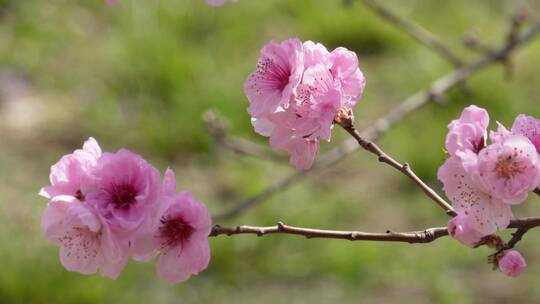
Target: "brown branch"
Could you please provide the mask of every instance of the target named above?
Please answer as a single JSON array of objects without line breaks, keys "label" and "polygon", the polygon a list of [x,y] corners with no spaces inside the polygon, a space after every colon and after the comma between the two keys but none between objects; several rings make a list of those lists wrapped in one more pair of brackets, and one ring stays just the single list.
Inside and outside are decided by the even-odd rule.
[{"label": "brown branch", "polygon": [[540,188],[537,188],[532,191],[537,195],[540,196]]},{"label": "brown branch", "polygon": [[419,178],[407,163],[401,164],[383,151],[377,144],[361,136],[361,135],[356,129],[354,125],[354,117],[351,109],[341,109],[336,116],[335,122],[339,125],[353,137],[363,149],[377,156],[379,161],[388,165],[394,168],[408,177],[430,198],[440,206],[450,216],[455,216],[457,215],[452,206]]},{"label": "brown branch", "polygon": [[490,257],[496,256],[502,252],[511,249],[515,247],[518,242],[522,240],[523,236],[531,229],[540,226],[540,218],[523,218],[519,219],[513,220],[510,224],[508,228],[517,228],[517,230],[512,234],[512,238],[506,243],[502,246],[494,253]]},{"label": "brown branch", "polygon": [[373,0],[361,0],[365,5],[379,15],[379,16],[395,25],[398,28],[409,34],[413,38],[425,46],[429,48],[456,67],[462,66],[463,61],[457,56],[434,35],[422,27],[411,21],[403,18],[389,10],[378,2]]},{"label": "brown branch", "polygon": [[[397,232],[387,231],[384,233],[375,233],[356,231],[348,231],[328,230],[298,227],[286,225],[280,222],[277,225],[260,227],[261,226],[245,226],[223,227],[219,225],[215,225],[211,230],[210,237],[215,237],[223,235],[231,236],[243,234],[251,234],[261,236],[272,234],[286,234],[299,235],[308,238],[318,238],[341,239],[353,241],[370,241],[393,242],[420,243],[430,243],[437,239],[448,235],[447,227],[436,227],[418,231],[406,232]],[[520,236],[532,228],[540,226],[540,217],[524,218],[512,220],[507,229],[515,228],[519,229],[526,229]]]},{"label": "brown branch", "polygon": [[443,227],[435,228],[430,228],[422,231],[404,232],[396,232],[388,231],[385,233],[372,233],[356,231],[347,231],[327,230],[297,227],[286,225],[280,222],[277,225],[264,227],[248,226],[224,227],[217,225],[213,227],[209,237],[215,237],[221,235],[227,235],[229,236],[241,234],[254,234],[258,236],[263,236],[269,234],[287,234],[300,235],[309,238],[320,238],[343,239],[353,241],[367,240],[372,241],[397,242],[418,243],[428,243],[433,241],[438,238],[448,235],[447,228]]}]

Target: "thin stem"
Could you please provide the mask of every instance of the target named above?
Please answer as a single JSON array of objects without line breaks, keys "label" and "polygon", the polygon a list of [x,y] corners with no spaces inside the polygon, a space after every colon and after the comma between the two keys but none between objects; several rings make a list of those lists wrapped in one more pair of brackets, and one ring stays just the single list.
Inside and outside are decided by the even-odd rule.
[{"label": "thin stem", "polygon": [[511,249],[515,247],[517,243],[521,241],[523,237],[530,229],[540,226],[540,218],[533,217],[531,218],[524,218],[513,220],[507,228],[517,228],[517,230],[512,234],[512,238],[494,253],[490,257],[496,256],[502,252]]},{"label": "thin stem", "polygon": [[344,116],[339,119],[336,119],[336,123],[342,127],[346,131],[355,139],[362,148],[377,156],[380,162],[387,164],[410,178],[424,193],[441,207],[449,216],[453,216],[457,215],[450,204],[440,196],[431,188],[418,177],[407,163],[401,164],[383,151],[377,144],[367,139],[362,137],[355,127],[353,121],[352,111],[341,111],[338,115],[342,114]]},{"label": "thin stem", "polygon": [[[219,225],[215,225],[208,236],[212,237],[216,237],[224,235],[233,236],[243,234],[257,235],[259,237],[271,234],[288,234],[304,236],[309,239],[314,238],[340,239],[354,241],[369,241],[392,242],[419,243],[429,243],[448,235],[447,227],[435,227],[417,231],[405,232],[399,232],[387,231],[383,233],[374,233],[358,231],[350,231],[328,230],[290,226],[280,222],[273,226],[249,226],[245,225],[229,227],[223,227]],[[531,218],[524,218],[512,220],[507,229],[517,228],[520,233],[519,240],[528,231],[533,228],[540,226],[540,217],[533,217]],[[514,241],[513,246],[518,241]]]},{"label": "thin stem", "polygon": [[280,222],[276,225],[263,227],[249,226],[222,227],[218,225],[214,226],[209,236],[214,237],[222,235],[254,234],[258,236],[263,236],[269,234],[287,234],[300,235],[309,239],[314,238],[319,238],[342,239],[353,241],[372,241],[395,242],[420,243],[429,243],[440,237],[448,235],[446,227],[430,228],[422,231],[402,232],[396,232],[388,231],[384,233],[373,233],[357,231],[349,231],[327,230],[290,226]]}]

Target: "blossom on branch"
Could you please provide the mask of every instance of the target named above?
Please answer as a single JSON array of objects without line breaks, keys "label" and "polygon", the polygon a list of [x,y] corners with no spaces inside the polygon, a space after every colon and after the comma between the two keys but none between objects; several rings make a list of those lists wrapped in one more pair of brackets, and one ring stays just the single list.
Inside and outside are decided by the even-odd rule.
[{"label": "blossom on branch", "polygon": [[523,135],[529,139],[534,145],[540,154],[540,120],[533,117],[521,114],[517,117],[514,122],[512,126],[511,132],[515,134],[519,134]]},{"label": "blossom on branch", "polygon": [[280,43],[271,41],[263,48],[255,71],[245,80],[244,89],[250,104],[248,111],[252,118],[252,123],[256,132],[264,136],[270,137],[270,146],[276,150],[287,150],[291,156],[290,162],[300,169],[310,169],[318,152],[320,139],[330,141],[335,114],[342,108],[353,108],[363,92],[365,79],[359,68],[356,54],[344,48],[338,48],[330,53],[322,44],[309,41],[302,43],[297,37]]},{"label": "blossom on branch", "polygon": [[487,143],[487,129],[489,122],[489,116],[486,110],[473,105],[464,109],[460,119],[452,121],[448,127],[449,131],[446,140],[446,149],[450,156],[438,170],[438,179],[444,183],[443,189],[451,201],[454,208],[458,215],[449,222],[449,231],[451,236],[465,245],[471,247],[476,247],[482,238],[494,234],[499,230],[506,228],[512,219],[511,205],[520,204],[527,199],[528,193],[536,189],[540,183],[540,157],[530,138],[535,138],[536,134],[534,130],[537,122],[523,116],[519,116],[510,132],[502,124],[498,123],[497,131],[490,132],[491,145]]},{"label": "blossom on branch", "polygon": [[188,192],[176,193],[176,182],[174,174],[171,170],[167,170],[164,179],[164,188],[165,207],[161,217],[159,226],[154,234],[155,247],[159,249],[160,255],[157,267],[158,274],[172,283],[178,283],[186,280],[193,274],[197,274],[203,270],[208,266],[210,259],[210,252],[208,240],[208,236],[211,230],[211,219],[209,211],[204,204],[196,200],[192,194]]},{"label": "blossom on branch", "polygon": [[87,274],[92,274],[98,271],[104,276],[116,279],[128,261],[125,250],[102,218],[92,212],[81,202],[70,196],[57,196],[50,201],[43,214],[42,225],[46,239],[60,247],[60,259],[62,264],[67,270]]},{"label": "blossom on branch", "polygon": [[478,174],[480,182],[486,187],[493,196],[508,204],[520,204],[526,199],[529,192],[534,190],[538,185],[540,181],[540,158],[534,146],[527,138],[521,135],[512,135],[507,137],[504,141],[491,144],[480,152],[478,159]]},{"label": "blossom on branch", "polygon": [[195,200],[192,194],[187,192],[176,194],[176,181],[171,170],[167,171],[162,185],[160,173],[140,156],[123,148],[116,153],[102,152],[96,141],[91,137],[84,145],[82,149],[65,156],[51,168],[51,185],[43,188],[39,193],[50,200],[42,216],[42,226],[46,239],[60,247],[60,261],[67,270],[87,274],[100,273],[115,280],[126,265],[129,257],[142,261],[148,260],[161,253],[158,269],[159,274],[174,283],[182,281],[206,268],[210,257],[208,238],[211,222],[209,212],[203,204]]},{"label": "blossom on branch", "polygon": [[450,200],[458,216],[449,222],[449,231],[452,236],[463,244],[470,247],[475,247],[478,240],[485,236],[496,233],[498,229],[503,229],[507,227],[512,217],[510,206],[505,204],[500,201],[495,199],[478,183],[474,180],[464,168],[460,160],[454,156],[445,161],[438,172],[438,178],[442,181],[444,185],[443,189]]}]

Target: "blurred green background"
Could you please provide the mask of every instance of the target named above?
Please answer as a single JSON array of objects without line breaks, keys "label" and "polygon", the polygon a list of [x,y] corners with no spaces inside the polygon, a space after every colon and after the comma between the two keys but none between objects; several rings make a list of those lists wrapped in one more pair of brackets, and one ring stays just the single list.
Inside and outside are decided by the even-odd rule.
[{"label": "blurred green background", "polygon": [[[106,6],[102,0],[0,0],[0,248],[0,303],[327,303],[331,302],[350,303],[529,303],[540,302],[540,247],[540,231],[530,232],[518,246],[530,265],[520,278],[507,278],[487,265],[488,248],[470,250],[447,238],[425,245],[392,244],[333,240],[308,240],[294,236],[241,236],[211,238],[212,260],[208,270],[183,284],[171,285],[155,276],[154,263],[131,263],[116,281],[66,272],[59,263],[57,248],[43,240],[38,223],[46,202],[36,194],[48,181],[49,167],[61,156],[79,147],[88,136],[96,137],[105,151],[126,147],[140,153],[162,171],[169,165],[176,170],[180,189],[191,189],[215,214],[295,170],[290,165],[237,155],[215,144],[205,129],[200,115],[211,107],[229,119],[232,133],[266,145],[266,139],[255,135],[250,125],[242,82],[255,66],[259,50],[269,39],[281,40],[295,36],[324,43],[330,49],[342,45],[357,52],[367,83],[365,94],[355,111],[359,127],[366,126],[406,97],[453,69],[449,64],[354,0],[349,6],[338,0],[244,0],[218,8],[208,7],[203,0],[124,0],[117,6]],[[336,166],[318,173],[238,218],[221,224],[271,225],[280,220],[293,225],[334,229],[354,229],[368,231],[413,230],[446,225],[447,217],[404,177],[378,163],[371,155],[359,151]],[[430,104],[409,117],[380,140],[381,147],[399,160],[410,162],[422,178],[439,188],[435,172],[445,157],[442,150],[447,122],[458,116],[463,107],[472,103],[488,108],[493,119],[509,125],[518,113],[540,116],[540,38],[517,53],[513,78],[508,80],[501,65],[493,65],[470,78],[468,94],[457,88],[449,92],[447,105]],[[462,46],[465,33],[476,33],[484,44],[500,44],[507,32],[510,15],[521,5],[530,8],[533,19],[540,10],[540,2],[492,0],[470,1],[381,1],[392,10],[430,29],[464,59],[472,60],[480,55]],[[528,202],[516,208],[516,215],[540,215],[539,198],[531,196]],[[331,143],[322,143],[323,152],[347,137],[337,128]]]}]

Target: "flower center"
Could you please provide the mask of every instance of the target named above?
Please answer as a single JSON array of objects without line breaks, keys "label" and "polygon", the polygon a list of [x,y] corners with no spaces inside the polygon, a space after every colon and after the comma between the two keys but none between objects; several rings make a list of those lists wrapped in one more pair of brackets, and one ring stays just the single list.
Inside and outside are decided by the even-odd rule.
[{"label": "flower center", "polygon": [[496,165],[495,170],[499,177],[506,178],[508,179],[513,177],[520,173],[522,173],[522,169],[518,162],[514,159],[512,155],[510,155],[505,157],[501,157],[498,161]]},{"label": "flower center", "polygon": [[186,222],[183,218],[179,217],[173,218],[164,216],[161,220],[161,226],[159,227],[159,231],[160,237],[164,239],[162,246],[163,248],[168,247],[173,247],[179,244],[183,244],[190,238],[194,231],[194,228]]},{"label": "flower center", "polygon": [[128,208],[136,202],[136,192],[133,186],[129,184],[122,184],[118,185],[113,185],[112,198],[113,202],[117,208]]},{"label": "flower center", "polygon": [[478,154],[485,146],[485,140],[483,136],[477,143],[473,143],[473,149],[476,154]]},{"label": "flower center", "polygon": [[79,201],[83,202],[85,200],[85,196],[84,195],[81,191],[82,190],[77,190],[75,196]]},{"label": "flower center", "polygon": [[285,88],[288,83],[291,72],[288,67],[283,67],[272,60],[272,59],[266,58],[258,63],[257,70],[260,75],[267,78],[267,84],[276,89],[281,91]]}]

